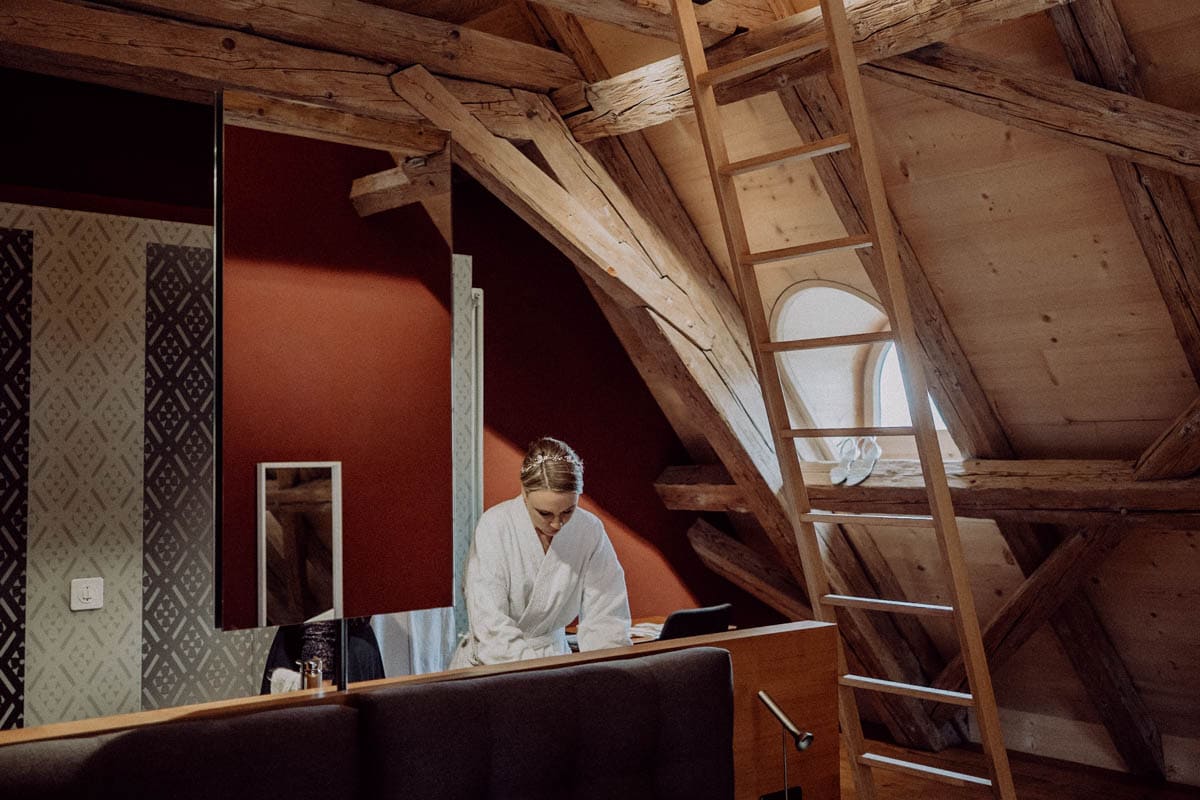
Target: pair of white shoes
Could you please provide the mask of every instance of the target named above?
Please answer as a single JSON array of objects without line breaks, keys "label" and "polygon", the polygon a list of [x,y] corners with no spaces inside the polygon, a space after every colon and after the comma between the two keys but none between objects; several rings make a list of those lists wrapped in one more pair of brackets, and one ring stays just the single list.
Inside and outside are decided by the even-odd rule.
[{"label": "pair of white shoes", "polygon": [[876,438],[872,436],[855,439],[845,439],[838,445],[839,461],[830,471],[830,482],[835,485],[845,483],[848,487],[860,484],[871,474],[882,452]]}]

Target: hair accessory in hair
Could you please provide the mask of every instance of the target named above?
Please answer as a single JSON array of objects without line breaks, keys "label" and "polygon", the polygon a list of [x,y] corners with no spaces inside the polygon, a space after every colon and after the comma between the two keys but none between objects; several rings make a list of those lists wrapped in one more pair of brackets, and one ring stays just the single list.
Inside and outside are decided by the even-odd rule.
[{"label": "hair accessory in hair", "polygon": [[563,455],[548,455],[543,453],[539,453],[529,460],[528,464],[525,465],[524,469],[536,468],[544,463],[551,462],[560,462],[575,463],[574,459],[569,456]]}]

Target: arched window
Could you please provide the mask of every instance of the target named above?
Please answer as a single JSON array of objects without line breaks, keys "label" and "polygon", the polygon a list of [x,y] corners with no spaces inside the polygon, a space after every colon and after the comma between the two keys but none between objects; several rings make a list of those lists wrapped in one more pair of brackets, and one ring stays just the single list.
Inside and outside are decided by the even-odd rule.
[{"label": "arched window", "polygon": [[[797,427],[906,426],[911,424],[896,349],[889,343],[790,352],[779,357],[791,424]],[[790,285],[780,296],[771,314],[772,340],[781,341],[885,330],[889,320],[873,297],[847,285],[819,280],[805,280]],[[880,437],[879,442],[886,458],[916,458],[915,443],[910,437]],[[803,458],[835,460],[838,440],[830,439],[823,442],[799,442]],[[962,456],[946,430],[946,424],[931,399],[931,407],[944,458],[956,459]]]},{"label": "arched window", "polygon": [[[907,426],[912,424],[900,369],[898,354],[893,344],[887,343],[877,366],[875,378],[875,400],[876,408],[874,418],[879,426]],[[931,408],[935,429],[943,431],[948,428],[936,405],[931,398]]]}]

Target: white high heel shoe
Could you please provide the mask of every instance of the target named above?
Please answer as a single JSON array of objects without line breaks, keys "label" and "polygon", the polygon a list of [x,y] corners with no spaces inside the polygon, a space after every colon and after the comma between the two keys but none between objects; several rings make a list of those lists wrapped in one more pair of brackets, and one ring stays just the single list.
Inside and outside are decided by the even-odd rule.
[{"label": "white high heel shoe", "polygon": [[845,482],[847,486],[854,486],[863,482],[872,472],[882,452],[876,437],[862,437],[858,443],[859,456],[852,461],[847,469]]},{"label": "white high heel shoe", "polygon": [[830,481],[834,486],[843,482],[847,479],[849,465],[860,455],[858,445],[854,439],[843,439],[838,446],[839,462],[830,470]]}]

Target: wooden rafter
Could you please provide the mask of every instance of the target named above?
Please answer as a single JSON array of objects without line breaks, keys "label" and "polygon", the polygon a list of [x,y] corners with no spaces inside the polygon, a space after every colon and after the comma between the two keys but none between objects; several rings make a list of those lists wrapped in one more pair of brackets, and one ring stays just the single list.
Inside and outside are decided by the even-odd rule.
[{"label": "wooden rafter", "polygon": [[126,89],[134,85],[149,93],[170,95],[221,88],[242,90],[352,111],[390,121],[420,123],[422,118],[393,95],[387,81],[391,66],[357,57],[306,49],[243,33],[56,0],[30,0],[5,4],[0,11],[0,61],[18,66],[50,60],[83,80],[107,84],[114,75],[124,80]]},{"label": "wooden rafter", "polygon": [[1043,72],[1010,66],[999,60],[946,45],[934,45],[903,56],[868,65],[863,72],[872,77],[938,99],[1014,126],[1099,151],[1109,155],[1193,179],[1200,177],[1200,116],[1077,81],[1046,76]]},{"label": "wooden rafter", "polygon": [[[931,2],[886,2],[882,0],[854,0],[847,5],[847,13],[856,41],[856,54],[862,63],[902,54],[923,46],[1042,11],[1065,0],[935,0]],[[693,107],[681,58],[674,56],[587,86],[567,86],[553,94],[557,103],[580,142],[638,130],[690,113]],[[789,37],[816,32],[821,23],[813,14],[805,14],[788,21],[777,23],[732,38],[706,52],[712,67],[727,63]],[[820,54],[721,87],[717,98],[725,103],[782,87],[824,69],[828,63]]]},{"label": "wooden rafter", "polygon": [[647,306],[656,310],[669,323],[703,348],[710,347],[713,335],[704,317],[686,294],[663,276],[636,243],[617,239],[595,220],[584,204],[540,171],[510,143],[491,134],[453,95],[422,67],[415,66],[391,77],[394,90],[437,126],[450,130],[455,144],[453,150],[455,160],[540,232],[625,307]]},{"label": "wooden rafter", "polygon": [[447,149],[437,154],[408,158],[392,169],[359,178],[353,181],[350,193],[350,200],[359,216],[366,216],[397,208],[450,192],[450,155]]},{"label": "wooden rafter", "polygon": [[199,23],[255,33],[259,35],[316,48],[401,65],[421,63],[434,73],[503,85],[545,91],[582,78],[572,59],[557,52],[444,22],[352,0],[265,0],[249,3],[232,0],[110,0],[106,4]]}]

